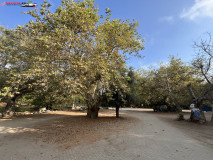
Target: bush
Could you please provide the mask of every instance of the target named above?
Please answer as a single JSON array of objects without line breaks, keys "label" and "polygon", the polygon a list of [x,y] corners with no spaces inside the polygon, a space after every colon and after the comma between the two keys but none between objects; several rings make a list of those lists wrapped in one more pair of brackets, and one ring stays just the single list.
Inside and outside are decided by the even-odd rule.
[{"label": "bush", "polygon": [[179,113],[177,119],[179,121],[185,120],[184,115],[183,113]]},{"label": "bush", "polygon": [[3,112],[5,108],[6,107],[1,107],[0,105],[0,112]]},{"label": "bush", "polygon": [[40,109],[37,107],[32,108],[26,107],[19,107],[15,109],[15,112],[21,112],[30,111],[28,112],[38,111]]}]

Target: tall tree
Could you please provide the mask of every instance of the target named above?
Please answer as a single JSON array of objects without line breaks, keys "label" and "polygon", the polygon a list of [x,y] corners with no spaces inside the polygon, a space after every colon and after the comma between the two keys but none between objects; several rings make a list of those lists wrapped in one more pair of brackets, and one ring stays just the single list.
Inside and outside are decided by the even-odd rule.
[{"label": "tall tree", "polygon": [[[212,74],[213,68],[212,62],[213,64],[213,45],[212,38],[210,33],[207,34],[208,38],[205,39],[207,40],[201,40],[199,43],[195,42],[194,46],[196,50],[196,57],[193,61],[192,64],[197,72],[198,72],[198,75],[202,75],[204,79],[207,83],[209,85],[209,89],[206,89],[205,94],[201,97],[203,98],[196,98],[195,95],[193,97],[193,91],[192,89],[190,90],[192,94],[194,101],[196,101],[195,105],[196,104],[200,104],[196,106],[199,108],[203,107],[201,102],[206,99],[210,100],[212,105],[212,111],[213,109],[213,78]],[[213,122],[213,111],[211,121]],[[207,95],[208,92],[208,97]],[[189,86],[190,88],[190,85]]]},{"label": "tall tree", "polygon": [[[50,5],[45,1],[42,5],[39,11],[36,9],[28,12],[35,20],[17,28],[17,34],[20,39],[19,44],[21,50],[20,58],[24,59],[25,63],[27,67],[24,73],[27,77],[39,77],[46,87],[51,78],[57,78],[60,83],[60,86],[66,89],[66,94],[78,94],[85,98],[88,110],[87,116],[91,118],[96,118],[98,115],[99,106],[102,100],[102,94],[108,90],[110,90],[109,84],[114,80],[118,81],[122,78],[118,71],[119,64],[124,63],[125,54],[133,54],[139,57],[139,51],[143,49],[143,40],[137,30],[138,22],[135,21],[131,22],[129,20],[111,19],[111,11],[106,8],[106,16],[99,16],[98,11],[93,0],[88,0],[75,2],[68,0],[63,0],[61,6],[58,7],[55,12],[51,13],[49,9]],[[20,74],[22,78],[23,72]]]},{"label": "tall tree", "polygon": [[187,104],[189,105],[190,103],[189,99],[186,98],[189,94],[186,87],[186,84],[194,80],[193,75],[191,72],[191,67],[185,64],[180,60],[182,59],[178,59],[173,56],[171,56],[168,64],[160,64],[160,65],[158,69],[152,69],[148,71],[144,71],[142,72],[141,85],[141,95],[149,99],[149,105],[158,105],[167,104],[170,106],[174,106],[174,107],[182,117],[182,107]]}]

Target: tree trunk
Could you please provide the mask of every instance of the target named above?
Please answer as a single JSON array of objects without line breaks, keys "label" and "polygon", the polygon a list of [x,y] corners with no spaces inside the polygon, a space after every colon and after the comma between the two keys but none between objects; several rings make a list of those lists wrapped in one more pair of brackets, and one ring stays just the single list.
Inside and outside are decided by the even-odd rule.
[{"label": "tree trunk", "polygon": [[212,110],[211,122],[213,122],[213,107]]},{"label": "tree trunk", "polygon": [[11,98],[6,97],[4,100],[4,102],[8,103],[7,104],[3,113],[2,112],[2,117],[9,116],[13,116],[15,112],[15,108],[16,100],[22,96],[22,93],[18,93],[20,94],[13,94],[15,95]]},{"label": "tree trunk", "polygon": [[119,118],[119,106],[116,106],[116,118]]},{"label": "tree trunk", "polygon": [[94,99],[90,101],[88,99],[87,104],[87,117],[90,118],[98,118],[98,113],[100,108],[99,107],[102,101],[102,97],[98,97],[95,101]]},{"label": "tree trunk", "polygon": [[98,107],[94,107],[92,108],[88,108],[87,111],[87,117],[90,118],[95,119],[93,118],[98,118],[98,113],[100,108]]},{"label": "tree trunk", "polygon": [[213,122],[213,102],[212,100],[211,107],[212,111],[211,122]]},{"label": "tree trunk", "polygon": [[6,102],[8,103],[7,104],[3,113],[2,112],[2,117],[11,116],[13,116],[15,111],[15,101],[10,100]]}]

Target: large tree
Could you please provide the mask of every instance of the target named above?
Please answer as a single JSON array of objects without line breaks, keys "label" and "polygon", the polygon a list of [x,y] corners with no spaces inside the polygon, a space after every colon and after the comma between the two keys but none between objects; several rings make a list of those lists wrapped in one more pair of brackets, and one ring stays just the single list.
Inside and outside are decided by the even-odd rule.
[{"label": "large tree", "polygon": [[[188,82],[194,81],[193,75],[191,71],[191,67],[182,62],[181,59],[176,58],[172,55],[168,64],[163,64],[161,63],[157,69],[151,69],[148,71],[143,71],[140,79],[141,83],[141,86],[140,93],[144,102],[148,103],[148,105],[161,105],[166,104],[169,106],[173,106],[176,111],[182,115],[182,107],[190,104],[190,99],[185,97],[189,97],[189,94],[186,86]],[[147,99],[148,101],[145,100]]]},{"label": "large tree", "polygon": [[[207,83],[209,87],[203,89],[205,90],[202,96],[199,97],[194,95],[191,85],[188,86],[191,94],[195,103],[196,107],[201,109],[203,104],[204,99],[205,100],[209,100],[211,102],[212,106],[212,111],[213,109],[213,78],[212,74],[213,68],[212,62],[213,64],[213,45],[212,38],[210,33],[206,33],[207,37],[204,41],[203,39],[199,42],[195,42],[194,47],[195,47],[196,55],[196,56],[193,61],[192,64],[194,68],[197,72],[197,74],[200,78],[202,76],[205,82],[207,82]],[[212,115],[211,121],[213,122],[213,112]]]},{"label": "large tree", "polygon": [[80,1],[76,2],[67,0],[63,0],[61,6],[58,7],[55,12],[51,13],[49,9],[50,5],[45,1],[40,10],[35,9],[26,13],[33,17],[36,21],[31,21],[25,25],[17,27],[17,34],[20,39],[21,58],[25,60],[27,67],[25,74],[28,77],[39,77],[46,87],[51,78],[57,78],[60,83],[60,87],[66,90],[66,94],[78,94],[84,97],[88,110],[88,117],[93,118],[97,117],[98,115],[99,106],[102,100],[102,96],[103,92],[109,92],[111,83],[118,82],[121,78],[118,69],[124,61],[126,54],[133,54],[139,57],[139,51],[143,49],[143,40],[137,30],[138,22],[111,18],[111,11],[106,8],[106,16],[100,16],[98,13],[98,8],[95,7],[95,2],[91,0]]}]

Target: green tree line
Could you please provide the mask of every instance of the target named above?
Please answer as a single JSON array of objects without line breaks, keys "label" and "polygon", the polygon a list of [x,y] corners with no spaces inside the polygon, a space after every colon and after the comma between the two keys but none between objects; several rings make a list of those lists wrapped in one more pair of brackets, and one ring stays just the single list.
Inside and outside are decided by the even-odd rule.
[{"label": "green tree line", "polygon": [[[140,51],[144,49],[144,41],[137,30],[138,22],[134,21],[111,18],[111,11],[107,8],[104,15],[99,15],[99,10],[95,5],[93,0],[76,1],[62,0],[61,4],[54,12],[50,12],[51,5],[44,1],[40,9],[30,10],[27,14],[31,16],[34,20],[26,24],[13,29],[8,29],[3,26],[0,27],[0,101],[6,103],[4,114],[15,110],[17,103],[27,103],[38,106],[64,106],[76,101],[87,106],[87,116],[91,118],[97,118],[100,106],[116,107],[117,118],[118,116],[119,107],[148,107],[153,108],[166,104],[171,111],[177,111],[182,119],[182,108],[188,108],[193,102],[196,107],[201,109],[204,104],[213,105],[212,57],[213,55],[213,45],[211,39],[211,34],[209,34],[209,40],[202,40],[194,45],[196,49],[195,57],[192,62],[186,63],[179,58],[170,55],[168,64],[163,63],[159,63],[158,67],[153,68],[136,70],[131,67],[127,68],[125,60],[129,54],[141,58]],[[205,120],[204,113],[202,118]]]}]

